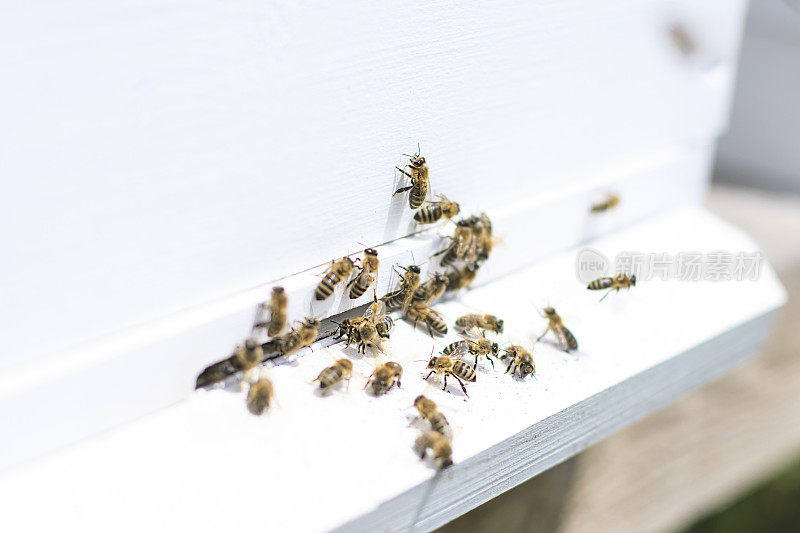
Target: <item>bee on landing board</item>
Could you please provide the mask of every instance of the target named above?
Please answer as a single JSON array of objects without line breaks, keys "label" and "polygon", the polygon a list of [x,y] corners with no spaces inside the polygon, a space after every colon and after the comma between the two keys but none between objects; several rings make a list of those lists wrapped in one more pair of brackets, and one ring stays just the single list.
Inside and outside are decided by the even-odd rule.
[{"label": "bee on landing board", "polygon": [[499,349],[499,345],[481,336],[469,335],[461,334],[462,340],[453,342],[444,348],[442,353],[449,356],[456,357],[460,357],[468,353],[475,356],[475,361],[473,366],[477,368],[479,358],[483,356],[488,359],[494,369],[494,362],[492,357],[498,355]]},{"label": "bee on landing board", "polygon": [[452,457],[452,447],[449,441],[439,433],[435,431],[429,431],[420,435],[415,442],[415,447],[421,459],[425,459],[430,449],[430,455],[437,464],[439,469],[445,469],[453,464]]},{"label": "bee on landing board", "polygon": [[419,224],[430,224],[442,220],[449,220],[458,215],[460,208],[458,203],[449,200],[442,194],[438,194],[439,201],[430,201],[423,207],[418,210],[414,215],[414,220]]},{"label": "bee on landing board", "polygon": [[620,198],[615,194],[609,194],[604,200],[598,203],[592,205],[590,209],[591,213],[602,213],[610,210],[617,206],[620,202]]},{"label": "bee on landing board", "polygon": [[419,417],[428,421],[432,429],[449,440],[452,440],[452,430],[446,418],[438,409],[436,403],[423,395],[419,395],[414,401],[414,405],[419,413]]},{"label": "bee on landing board", "polygon": [[240,371],[245,372],[257,366],[263,361],[264,353],[262,346],[257,343],[254,339],[250,338],[243,344],[236,347],[232,356],[227,359],[213,364],[205,369],[198,377],[196,383],[196,388],[207,387],[215,383],[222,381],[230,375]]},{"label": "bee on landing board", "polygon": [[447,334],[448,328],[442,317],[439,313],[428,307],[423,305],[415,305],[410,307],[406,317],[413,321],[413,326],[416,330],[417,323],[421,321],[425,323],[432,338],[435,337],[434,333],[443,336]]},{"label": "bee on landing board", "polygon": [[442,273],[437,273],[427,281],[419,285],[412,298],[412,306],[417,306],[419,305],[428,306],[436,300],[443,296],[447,289],[448,277]]},{"label": "bee on landing board", "polygon": [[511,345],[505,349],[503,354],[499,357],[502,360],[510,359],[507,368],[506,373],[518,374],[522,379],[529,375],[535,375],[535,366],[531,355],[529,351],[523,347],[518,345]]},{"label": "bee on landing board", "polygon": [[369,377],[364,389],[371,385],[374,396],[379,396],[386,393],[395,385],[401,389],[401,379],[403,371],[402,366],[395,362],[390,361],[378,367]]},{"label": "bee on landing board", "polygon": [[353,367],[352,362],[343,358],[338,360],[332,365],[322,370],[318,376],[312,382],[319,381],[319,388],[322,393],[329,391],[332,387],[345,380],[349,383]]},{"label": "bee on landing board", "polygon": [[290,355],[311,344],[315,341],[318,335],[319,321],[313,318],[307,317],[296,329],[294,328],[286,334],[272,339],[261,346],[266,354],[279,353],[282,355]]},{"label": "bee on landing board", "polygon": [[273,287],[270,300],[268,304],[259,306],[268,311],[269,315],[268,320],[254,324],[254,329],[259,328],[267,328],[267,333],[270,337],[274,337],[281,333],[287,324],[288,299],[283,287]]},{"label": "bee on landing board", "polygon": [[463,332],[473,328],[477,328],[486,331],[490,331],[498,334],[502,334],[504,326],[504,321],[491,314],[487,314],[483,315],[479,314],[467,314],[458,318],[455,323],[457,329]]},{"label": "bee on landing board", "polygon": [[379,266],[378,254],[376,250],[371,248],[364,251],[364,257],[361,261],[358,274],[348,283],[349,293],[349,298],[354,299],[358,298],[375,282],[375,274],[378,270]]},{"label": "bee on landing board", "polygon": [[578,349],[578,342],[572,333],[563,324],[562,320],[553,307],[545,307],[543,317],[548,319],[548,324],[545,330],[536,340],[539,341],[548,331],[552,331],[556,338],[560,348],[567,352]]},{"label": "bee on landing board", "polygon": [[621,273],[613,277],[602,277],[594,280],[587,285],[587,289],[592,290],[600,290],[609,289],[599,301],[603,301],[612,291],[620,292],[618,290],[625,289],[629,290],[632,287],[636,285],[636,275],[629,275]]},{"label": "bee on landing board", "polygon": [[262,415],[268,409],[274,398],[274,389],[271,381],[265,375],[261,374],[256,380],[250,383],[246,399],[246,404],[248,411],[255,415]]},{"label": "bee on landing board", "polygon": [[405,271],[405,273],[401,275],[400,289],[403,295],[401,306],[401,311],[406,314],[413,300],[414,294],[421,282],[420,275],[421,271],[418,265],[410,265],[408,268],[404,267],[399,267]]},{"label": "bee on landing board", "polygon": [[349,278],[354,268],[354,262],[348,257],[333,261],[315,290],[315,300],[321,301],[329,298],[339,283]]},{"label": "bee on landing board", "polygon": [[444,381],[443,390],[447,390],[447,379],[448,375],[453,376],[459,383],[465,396],[469,397],[462,380],[472,382],[476,382],[476,374],[474,368],[467,363],[447,356],[433,356],[428,363],[427,368],[431,370],[424,380],[428,380],[432,374],[444,374]]},{"label": "bee on landing board", "polygon": [[409,207],[414,210],[419,208],[424,202],[427,196],[429,185],[429,171],[424,158],[418,153],[414,155],[403,154],[409,157],[409,164],[405,166],[410,169],[410,173],[403,169],[394,167],[411,180],[411,185],[399,188],[395,191],[394,195],[405,192],[410,190],[409,197]]}]

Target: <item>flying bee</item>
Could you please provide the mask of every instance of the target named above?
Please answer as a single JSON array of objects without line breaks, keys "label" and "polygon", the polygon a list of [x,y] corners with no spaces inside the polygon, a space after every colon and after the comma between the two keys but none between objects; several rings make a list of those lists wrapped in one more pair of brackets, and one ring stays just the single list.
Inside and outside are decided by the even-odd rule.
[{"label": "flying bee", "polygon": [[261,415],[268,409],[270,404],[274,398],[274,391],[272,383],[266,376],[262,375],[255,381],[250,384],[246,398],[246,404],[248,411],[255,415]]},{"label": "flying bee", "polygon": [[463,338],[450,344],[443,349],[443,354],[455,357],[459,357],[468,353],[476,356],[474,366],[476,369],[480,357],[485,356],[490,362],[494,368],[493,356],[497,356],[499,351],[499,345],[483,337],[461,335]]},{"label": "flying bee", "polygon": [[318,335],[319,321],[313,318],[307,317],[298,328],[294,328],[285,335],[273,338],[262,346],[266,353],[273,353],[277,352],[283,355],[290,355],[311,344],[315,341]]},{"label": "flying bee", "polygon": [[535,366],[530,352],[523,347],[518,345],[511,345],[505,349],[503,354],[500,357],[501,360],[510,359],[506,372],[516,373],[523,378],[530,374],[535,375]]},{"label": "flying bee", "polygon": [[429,422],[432,429],[449,440],[452,440],[452,430],[446,418],[438,409],[436,403],[421,394],[415,399],[414,404],[419,413],[419,417]]},{"label": "flying bee", "polygon": [[578,342],[572,333],[563,324],[562,320],[553,307],[545,307],[543,316],[548,319],[548,325],[542,334],[535,340],[539,341],[548,331],[552,331],[556,337],[560,348],[567,352],[578,349]]},{"label": "flying bee", "polygon": [[353,366],[350,360],[342,358],[336,361],[333,365],[323,369],[315,380],[311,381],[319,381],[319,387],[320,391],[325,392],[329,390],[335,385],[346,379],[348,383],[351,375]]},{"label": "flying bee", "polygon": [[446,335],[448,330],[447,326],[442,317],[439,313],[428,307],[423,305],[412,306],[407,313],[407,317],[413,321],[414,329],[419,321],[423,321],[428,328],[429,334],[434,338],[434,332],[442,336]]},{"label": "flying bee", "polygon": [[398,167],[395,168],[411,180],[411,185],[397,189],[393,196],[402,192],[411,191],[409,195],[409,205],[411,209],[418,209],[426,199],[429,186],[429,171],[424,158],[419,153],[410,156],[406,154],[409,159],[409,163],[407,166],[411,171],[410,173]]},{"label": "flying bee", "polygon": [[360,265],[360,270],[356,276],[348,283],[349,291],[349,298],[354,299],[358,298],[375,282],[375,274],[379,267],[378,255],[376,250],[371,248],[365,250],[363,259]]},{"label": "flying bee", "polygon": [[504,321],[491,314],[487,314],[483,315],[479,314],[467,314],[458,318],[455,323],[457,329],[463,332],[473,328],[478,328],[487,331],[491,331],[498,334],[502,334],[504,327]]},{"label": "flying bee", "polygon": [[448,278],[445,274],[438,273],[419,286],[414,293],[412,300],[412,305],[416,306],[421,304],[427,306],[444,295],[447,289]]},{"label": "flying bee", "polygon": [[603,301],[612,291],[620,292],[618,291],[622,289],[629,289],[636,285],[636,275],[629,275],[621,273],[613,277],[602,277],[594,280],[587,285],[587,289],[592,290],[598,290],[609,289],[599,301]]},{"label": "flying bee", "polygon": [[468,264],[460,269],[452,270],[446,274],[448,278],[447,291],[458,291],[470,285],[476,277],[479,266],[478,264]]},{"label": "flying bee", "polygon": [[348,256],[341,259],[333,261],[315,290],[315,299],[319,301],[327,299],[333,292],[339,283],[349,278],[354,268],[354,263]]},{"label": "flying bee", "polygon": [[386,393],[396,384],[398,388],[401,388],[401,379],[403,371],[402,366],[395,362],[390,361],[378,367],[370,376],[364,388],[365,389],[370,385],[375,396],[379,396]]},{"label": "flying bee", "polygon": [[236,347],[232,356],[227,359],[213,364],[205,369],[198,377],[196,383],[196,388],[206,387],[215,383],[222,381],[230,375],[239,371],[245,372],[255,367],[261,363],[264,356],[264,352],[261,346],[253,338],[248,338],[245,343]]},{"label": "flying bee", "polygon": [[468,219],[462,219],[457,222],[455,231],[452,237],[449,237],[451,241],[449,245],[443,250],[433,255],[435,256],[445,254],[440,261],[440,266],[447,266],[452,265],[455,261],[464,260],[468,251],[473,244],[474,240],[473,222]]},{"label": "flying bee", "polygon": [[285,327],[287,323],[288,299],[283,287],[273,287],[272,290],[270,301],[265,307],[269,313],[269,320],[255,323],[254,328],[267,328],[267,334],[271,337],[278,335]]},{"label": "flying bee", "polygon": [[428,202],[427,205],[419,209],[414,215],[415,221],[419,224],[431,224],[443,219],[448,220],[458,215],[460,208],[458,203],[449,200],[442,194],[438,194],[440,200],[435,202]]},{"label": "flying bee", "polygon": [[429,449],[433,459],[438,465],[438,469],[445,469],[453,464],[452,457],[452,447],[449,441],[439,433],[435,431],[429,431],[420,435],[415,441],[415,447],[421,459],[425,459]]},{"label": "flying bee", "polygon": [[459,383],[466,397],[468,397],[466,389],[463,383],[462,379],[469,382],[476,382],[476,376],[475,369],[465,362],[446,356],[433,356],[429,361],[427,367],[431,372],[426,376],[425,381],[434,373],[444,375],[444,383],[443,390],[447,390],[447,379],[448,375],[452,375]]},{"label": "flying bee", "polygon": [[475,233],[476,251],[476,261],[483,261],[487,260],[492,250],[495,240],[493,236],[493,230],[491,221],[486,213],[482,213],[473,227]]},{"label": "flying bee", "polygon": [[600,213],[605,212],[617,206],[620,202],[620,198],[615,194],[609,194],[604,200],[591,206],[591,213]]}]

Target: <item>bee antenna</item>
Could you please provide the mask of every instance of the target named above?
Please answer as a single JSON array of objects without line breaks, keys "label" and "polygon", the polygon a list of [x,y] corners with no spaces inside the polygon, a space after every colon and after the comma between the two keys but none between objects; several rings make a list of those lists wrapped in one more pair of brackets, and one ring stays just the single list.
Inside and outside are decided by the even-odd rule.
[{"label": "bee antenna", "polygon": [[421,149],[419,141],[418,143],[418,150],[417,155],[421,154]]},{"label": "bee antenna", "polygon": [[416,264],[415,258],[413,252],[413,250],[409,250],[412,256],[412,260],[413,264]]}]

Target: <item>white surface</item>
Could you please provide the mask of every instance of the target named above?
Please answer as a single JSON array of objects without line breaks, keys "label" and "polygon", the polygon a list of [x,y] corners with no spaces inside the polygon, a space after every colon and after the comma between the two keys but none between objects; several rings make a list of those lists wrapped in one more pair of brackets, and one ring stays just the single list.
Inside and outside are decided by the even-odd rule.
[{"label": "white surface", "polygon": [[[377,359],[370,355],[354,358],[357,374],[350,387],[323,399],[313,394],[310,383],[322,367],[340,355],[337,347],[317,350],[271,370],[280,405],[261,419],[247,414],[241,395],[220,391],[200,393],[187,402],[0,478],[0,506],[4,523],[10,530],[139,531],[144,529],[210,531],[222,529],[318,530],[333,528],[376,509],[381,504],[427,481],[433,473],[410,451],[416,429],[406,427],[412,399],[423,391],[437,401],[455,429],[455,466],[441,475],[452,499],[457,487],[475,485],[481,461],[469,459],[521,432],[532,433],[534,450],[550,454],[555,445],[563,457],[580,449],[587,436],[607,422],[561,412],[605,391],[624,390],[639,397],[618,397],[617,405],[636,406],[640,415],[651,397],[663,402],[657,383],[673,381],[675,368],[661,364],[762,317],[781,305],[785,296],[769,266],[757,282],[642,282],[628,294],[612,295],[601,304],[574,276],[574,250],[465,294],[461,300],[440,307],[451,320],[467,309],[493,312],[505,318],[510,342],[525,342],[545,326],[534,305],[553,304],[581,343],[581,352],[568,356],[543,341],[533,350],[538,379],[521,382],[482,365],[476,383],[468,384],[470,398],[466,402],[453,382],[450,395],[422,382],[425,362],[433,345],[429,337],[400,322],[387,347],[388,356],[405,364],[404,388],[375,399],[360,390]],[[620,249],[662,252],[727,250],[752,252],[754,244],[738,231],[693,207],[674,211],[592,244],[610,257]],[[692,386],[717,373],[723,364],[743,357],[738,344],[729,350],[717,346],[706,365],[698,358],[681,358],[695,370],[685,381]],[[647,372],[652,388],[611,389]],[[420,502],[403,502],[396,512],[410,514]],[[619,413],[620,420],[630,420],[630,414]],[[386,530],[400,523],[381,523]],[[452,338],[435,342],[438,349]]]},{"label": "white surface", "polygon": [[[54,3],[37,0],[0,5],[0,65],[7,78],[0,88],[0,166],[6,187],[0,201],[0,241],[6,252],[1,262],[0,369],[15,367],[253,287],[359,249],[358,241],[376,245],[408,232],[399,197],[390,202],[396,164],[420,143],[430,163],[434,188],[463,203],[466,210],[495,209],[511,201],[531,199],[592,178],[597,170],[664,149],[711,145],[725,123],[744,1],[637,0],[470,3],[431,2],[411,8],[405,2],[204,2],[177,0]],[[675,19],[683,20],[697,38],[703,62],[685,62],[666,36],[666,27]]]}]

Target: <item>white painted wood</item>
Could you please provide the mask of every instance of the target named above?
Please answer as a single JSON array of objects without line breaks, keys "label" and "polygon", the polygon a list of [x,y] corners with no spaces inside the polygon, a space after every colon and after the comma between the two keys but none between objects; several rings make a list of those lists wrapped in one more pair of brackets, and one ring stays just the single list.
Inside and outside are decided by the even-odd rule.
[{"label": "white painted wood", "polygon": [[[4,307],[0,310],[1,372],[75,348],[243,291],[360,248],[358,242],[380,244],[409,232],[401,198],[389,199],[396,182],[392,167],[420,143],[431,165],[434,188],[464,203],[466,210],[498,209],[513,201],[532,201],[591,180],[596,171],[663,150],[711,146],[725,122],[744,1],[586,1],[428,3],[411,8],[407,3],[351,0],[345,3],[148,1],[80,2],[65,4],[37,1],[0,5],[0,66],[8,76],[0,88],[0,161],[7,186],[0,202],[0,240],[6,253],[0,266]],[[665,34],[672,20],[682,20],[699,42],[698,60],[685,61]],[[569,240],[552,229],[554,240]]]},{"label": "white painted wood", "polygon": [[[0,445],[0,468],[16,463],[186,398],[193,393],[196,376],[203,367],[224,357],[249,334],[258,303],[266,297],[275,283],[285,287],[290,300],[289,318],[296,321],[312,313],[318,317],[330,316],[370,301],[372,291],[351,302],[340,289],[326,302],[313,301],[313,291],[328,264],[237,294],[145,326],[134,328],[94,343],[54,353],[52,358],[34,360],[25,366],[0,376],[0,414],[6,413],[18,438]],[[702,198],[709,154],[705,149],[682,151],[669,151],[630,161],[599,173],[592,183],[541,197],[541,202],[519,201],[490,212],[496,234],[502,239],[476,281],[476,285],[485,284],[592,237],[639,221],[648,213]],[[427,272],[439,264],[428,258],[443,245],[441,234],[448,232],[453,225],[435,228],[377,247],[382,264],[376,290],[381,296],[398,282],[391,274],[392,264],[408,265],[415,259]],[[588,207],[611,190],[623,199],[618,209],[603,215],[590,215]],[[67,412],[81,412],[79,425],[49,407],[53,396]],[[114,399],[108,399],[109,391],[114,390]],[[125,375],[124,384],[116,378]]]},{"label": "white painted wood", "polygon": [[[534,310],[545,301],[555,305],[582,345],[578,354],[566,355],[544,341],[534,348],[538,380],[519,381],[481,366],[476,383],[468,385],[470,400],[423,383],[425,361],[433,345],[439,349],[452,338],[436,341],[400,322],[386,348],[387,356],[405,364],[403,387],[382,398],[370,398],[360,389],[376,361],[375,356],[354,357],[356,374],[350,387],[324,399],[314,395],[309,383],[322,367],[341,354],[339,346],[319,349],[271,369],[280,404],[263,419],[247,414],[241,395],[219,390],[198,394],[182,404],[0,477],[0,501],[14,503],[3,508],[4,524],[15,530],[53,529],[83,531],[140,531],[155,523],[159,528],[204,531],[265,528],[290,531],[347,530],[428,530],[460,514],[671,400],[678,394],[713,377],[754,352],[766,332],[770,314],[786,297],[772,270],[766,264],[759,280],[746,282],[689,282],[651,280],[601,303],[574,276],[575,249],[486,284],[440,307],[451,320],[466,310],[493,311],[506,319],[506,341],[525,342],[545,325]],[[741,232],[696,208],[677,209],[591,244],[610,257],[620,250],[664,251],[755,251],[757,246]],[[454,427],[455,466],[431,480],[432,471],[415,457],[411,449],[416,430],[406,426],[412,399],[422,391],[438,402]]]}]

